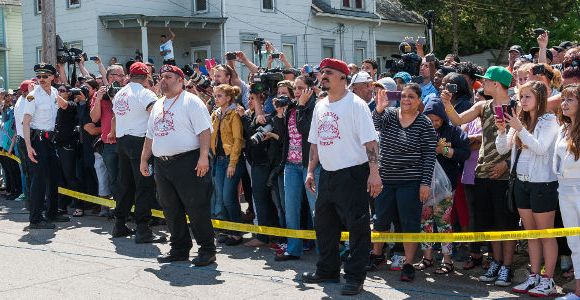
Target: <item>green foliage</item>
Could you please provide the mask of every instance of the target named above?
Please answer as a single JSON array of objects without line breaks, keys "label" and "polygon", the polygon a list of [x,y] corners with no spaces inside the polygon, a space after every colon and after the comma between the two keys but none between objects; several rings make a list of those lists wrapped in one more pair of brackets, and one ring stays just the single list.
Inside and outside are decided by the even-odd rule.
[{"label": "green foliage", "polygon": [[547,29],[550,33],[550,46],[556,45],[565,40],[574,41],[580,41],[580,10],[578,0],[560,0],[556,1],[544,0],[501,0],[497,1],[489,0],[435,0],[431,1],[419,0],[400,0],[404,7],[422,13],[428,10],[434,10],[436,14],[435,29],[435,52],[440,57],[452,52],[453,39],[452,26],[453,19],[457,20],[458,28],[459,54],[464,55],[479,53],[487,49],[500,49],[515,44],[519,44],[526,50],[537,45],[536,38],[533,34],[532,30],[539,27]]}]

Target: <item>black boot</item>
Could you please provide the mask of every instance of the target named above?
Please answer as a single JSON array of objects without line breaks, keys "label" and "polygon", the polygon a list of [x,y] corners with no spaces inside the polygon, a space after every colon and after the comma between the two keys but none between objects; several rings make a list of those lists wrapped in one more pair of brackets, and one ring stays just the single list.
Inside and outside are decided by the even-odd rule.
[{"label": "black boot", "polygon": [[135,238],[135,243],[139,244],[148,243],[162,243],[166,242],[166,238],[164,237],[160,237],[156,235],[154,235],[152,231],[149,227],[147,223],[139,223],[141,224],[137,224],[137,228]]},{"label": "black boot", "polygon": [[125,220],[117,219],[116,219],[112,232],[112,237],[115,238],[129,236],[134,234],[134,231],[128,228],[125,223]]}]

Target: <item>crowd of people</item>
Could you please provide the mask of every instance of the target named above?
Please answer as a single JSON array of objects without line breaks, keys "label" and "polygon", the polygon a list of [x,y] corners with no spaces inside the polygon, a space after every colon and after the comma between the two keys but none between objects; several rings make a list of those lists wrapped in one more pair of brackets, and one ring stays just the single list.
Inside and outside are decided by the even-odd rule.
[{"label": "crowd of people", "polygon": [[[168,58],[157,73],[152,63],[133,61],[124,66],[113,62],[107,67],[96,57],[100,75],[89,74],[82,56],[77,63],[83,75],[67,78],[64,65],[36,64],[36,78],[24,81],[16,91],[2,91],[2,149],[19,157],[22,164],[1,156],[6,198],[26,201],[30,214],[29,230],[55,228],[54,222],[66,222],[85,214],[88,203],[57,194],[57,186],[116,200],[114,212],[99,206],[99,216],[114,216],[113,238],[135,235],[135,243],[153,243],[166,241],[152,232],[151,208],[162,208],[170,234],[171,251],[158,258],[160,263],[188,260],[193,238],[200,248],[192,263],[200,267],[215,262],[216,242],[227,246],[272,247],[275,261],[299,260],[305,251],[316,248],[320,256],[316,272],[302,274],[304,283],[338,282],[343,260],[346,283],[341,291],[348,296],[360,293],[367,272],[377,271],[390,260],[390,270],[401,270],[401,281],[413,281],[416,272],[435,267],[434,274],[451,274],[457,267],[453,261],[457,243],[371,243],[370,231],[411,233],[428,232],[529,230],[580,226],[580,47],[568,41],[548,49],[548,32],[537,37],[539,47],[527,54],[516,44],[509,49],[509,65],[484,68],[450,54],[440,61],[423,54],[422,45],[404,45],[421,59],[415,70],[391,70],[379,75],[377,62],[368,58],[359,66],[327,57],[317,65],[293,69],[271,44],[266,45],[269,66],[278,59],[284,70],[263,70],[239,51],[225,54],[225,64],[203,66],[195,63],[190,74]],[[559,260],[563,275],[576,279],[576,290],[561,299],[580,299],[580,256],[580,237],[529,239],[530,274],[526,281],[516,283],[512,291],[541,297],[556,295],[554,276]],[[484,268],[478,280],[504,287],[512,285],[512,266],[516,240],[469,244],[469,256],[462,269]],[[316,229],[317,242],[257,234],[245,242],[242,232],[213,230],[211,219],[293,229]],[[239,62],[252,73],[245,82],[237,71]],[[340,230],[350,231],[350,241],[340,243]],[[440,250],[444,258],[436,265],[435,253]],[[447,181],[442,193],[434,184]],[[132,216],[136,231],[126,226]],[[241,202],[248,202],[248,210],[241,210]],[[415,259],[419,246],[423,255]]]}]

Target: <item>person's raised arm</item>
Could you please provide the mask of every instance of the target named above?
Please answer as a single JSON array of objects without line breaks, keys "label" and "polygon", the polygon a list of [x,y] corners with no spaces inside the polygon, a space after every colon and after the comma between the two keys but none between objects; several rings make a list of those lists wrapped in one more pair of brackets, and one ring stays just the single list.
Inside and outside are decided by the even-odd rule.
[{"label": "person's raised arm", "polygon": [[481,115],[484,106],[486,102],[484,101],[480,101],[476,103],[470,108],[466,111],[460,114],[457,113],[451,101],[452,95],[449,91],[443,90],[440,96],[442,103],[444,104],[446,113],[453,125],[458,126],[468,123],[474,120]]},{"label": "person's raised arm", "polygon": [[249,60],[245,54],[241,51],[237,51],[236,54],[237,59],[241,62],[249,69],[250,73],[259,73],[259,67]]},{"label": "person's raised arm", "polygon": [[100,87],[96,94],[94,102],[92,107],[90,111],[90,115],[92,122],[99,122],[101,118],[101,103],[103,95],[106,93],[106,88],[107,87],[104,86]]},{"label": "person's raised arm", "polygon": [[102,78],[102,81],[104,85],[108,85],[108,82],[106,74],[107,72],[105,67],[100,59],[100,57],[98,56],[96,56],[96,60],[94,61],[97,65]]},{"label": "person's raised arm", "polygon": [[538,59],[538,63],[548,63],[547,58],[547,47],[549,39],[548,33],[547,31],[542,34],[538,36],[537,40],[539,48]]},{"label": "person's raised arm", "polygon": [[289,69],[294,67],[288,62],[288,60],[286,58],[285,54],[281,52],[280,55],[280,59],[283,63],[285,67],[285,69]]},{"label": "person's raised arm", "polygon": [[61,84],[68,84],[68,79],[66,75],[64,64],[57,63],[56,67],[58,75],[58,79]]},{"label": "person's raised arm", "polygon": [[170,34],[169,40],[174,40],[176,36],[174,32],[172,31],[170,27],[168,27],[168,30]]},{"label": "person's raised arm", "polygon": [[91,77],[89,72],[88,71],[85,66],[85,63],[84,56],[80,56],[80,58],[78,64],[80,70],[82,75],[87,79]]}]

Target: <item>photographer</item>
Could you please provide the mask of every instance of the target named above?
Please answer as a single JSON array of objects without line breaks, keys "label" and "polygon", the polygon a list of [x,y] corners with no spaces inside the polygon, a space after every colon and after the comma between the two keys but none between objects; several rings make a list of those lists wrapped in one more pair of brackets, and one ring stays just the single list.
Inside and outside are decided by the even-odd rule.
[{"label": "photographer", "polygon": [[[452,103],[455,109],[459,114],[469,109],[473,104],[473,95],[472,90],[465,79],[462,75],[458,73],[452,72],[443,77],[441,87],[441,91],[446,90],[451,91],[452,95],[451,103]],[[451,84],[454,85],[454,89],[449,88]]]},{"label": "photographer", "polygon": [[[262,226],[279,227],[276,216],[277,211],[280,211],[272,198],[267,184],[272,170],[272,166],[269,155],[270,140],[280,138],[272,132],[273,125],[271,116],[266,116],[266,123],[261,123],[256,112],[256,107],[264,105],[265,94],[251,87],[250,94],[249,109],[246,111],[239,105],[237,111],[240,116],[242,121],[245,143],[245,150],[246,158],[251,166],[252,192],[258,225]],[[250,247],[258,247],[266,245],[270,242],[270,237],[263,235],[257,235],[256,238],[243,245]]]},{"label": "photographer", "polygon": [[[301,221],[300,219],[305,188],[305,180],[308,170],[309,154],[309,146],[308,139],[313,112],[316,102],[316,96],[313,91],[314,81],[308,76],[300,75],[295,82],[296,90],[288,89],[288,95],[296,97],[288,103],[278,103],[276,107],[286,107],[285,120],[286,125],[279,134],[283,142],[282,161],[281,166],[284,170],[284,192],[286,227],[290,229],[300,229]],[[275,261],[297,260],[303,253],[303,243],[301,239],[289,238],[286,251],[276,255]],[[310,217],[314,218],[314,209],[317,193],[310,190],[306,190],[309,207]],[[318,182],[320,166],[313,170],[316,182]],[[284,85],[282,81],[279,85],[279,98],[284,92]]]},{"label": "photographer", "polygon": [[[237,97],[234,102],[240,103],[246,108],[248,107],[249,97],[249,85],[240,79],[239,76],[235,70],[235,60],[228,60],[226,65],[222,64],[217,66],[212,69],[213,73],[212,78],[214,82],[214,86],[218,86],[224,84],[226,84],[239,87],[241,92]],[[245,56],[242,52],[236,52],[237,58],[244,62],[245,61],[249,62]]]}]

